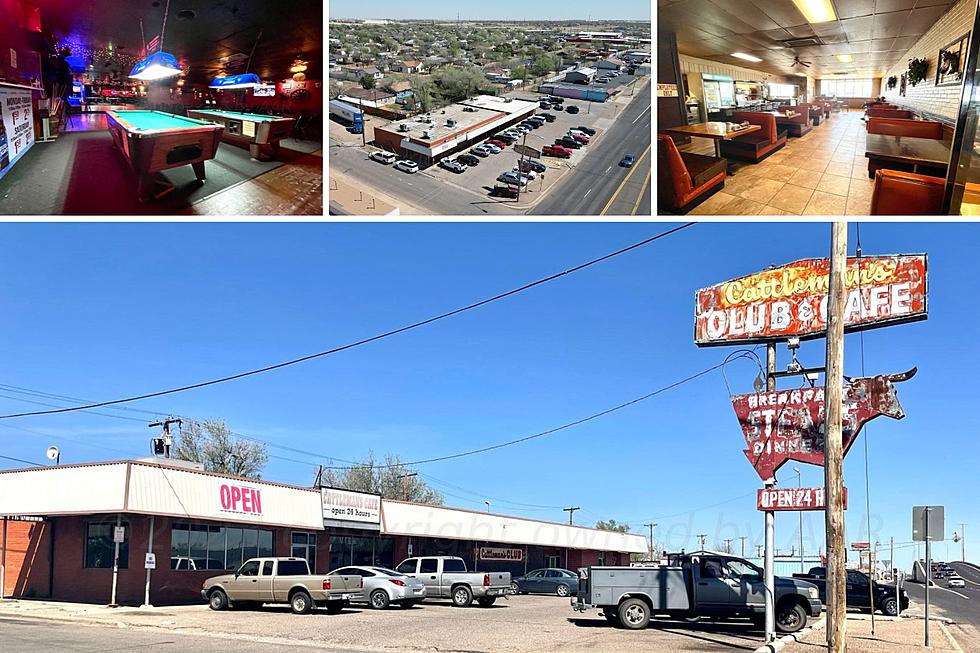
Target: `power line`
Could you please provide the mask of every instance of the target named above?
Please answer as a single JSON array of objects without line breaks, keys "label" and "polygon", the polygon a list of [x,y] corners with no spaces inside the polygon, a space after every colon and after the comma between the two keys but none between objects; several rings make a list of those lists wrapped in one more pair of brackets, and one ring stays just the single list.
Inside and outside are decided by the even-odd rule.
[{"label": "power line", "polygon": [[227,382],[264,373],[342,352],[434,323],[512,296],[584,269],[639,248],[694,225],[693,221],[664,231],[646,239],[565,270],[453,310],[391,330],[337,347],[274,364],[205,381],[113,400],[48,410],[0,415],[0,419],[7,419],[70,412],[120,404],[173,394]]},{"label": "power line", "polygon": [[2,459],[17,462],[35,466],[45,466],[41,463],[34,462],[12,457],[6,456],[4,455],[0,455],[0,459]]},{"label": "power line", "polygon": [[[378,467],[394,467],[418,465],[454,459],[478,454],[518,444],[539,438],[589,422],[604,416],[624,409],[703,376],[722,367],[732,360],[727,360],[642,396],[590,415],[550,429],[512,440],[480,448],[432,458],[387,465],[382,465]],[[324,469],[353,469],[348,466],[331,466]]]}]

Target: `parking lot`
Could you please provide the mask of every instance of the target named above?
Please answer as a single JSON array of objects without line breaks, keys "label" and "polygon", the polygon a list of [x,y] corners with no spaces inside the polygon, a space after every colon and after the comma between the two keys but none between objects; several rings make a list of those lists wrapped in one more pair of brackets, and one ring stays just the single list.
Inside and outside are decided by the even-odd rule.
[{"label": "parking lot", "polygon": [[[539,160],[548,167],[547,171],[533,180],[522,190],[520,204],[524,205],[534,201],[548,191],[563,175],[565,171],[575,167],[595,144],[601,140],[604,133],[612,123],[615,109],[611,104],[593,103],[576,100],[565,100],[564,107],[575,105],[581,110],[577,115],[554,109],[537,111],[540,113],[550,113],[556,116],[555,122],[546,122],[542,126],[527,133],[525,137],[517,141],[539,150],[565,135],[569,128],[585,126],[596,130],[596,134],[590,138],[590,144],[573,151],[569,160],[545,155]],[[486,196],[495,185],[503,185],[495,179],[502,173],[512,170],[519,158],[511,145],[499,152],[480,159],[478,166],[467,168],[463,173],[456,173],[436,165],[415,174],[425,174],[470,191]],[[515,95],[526,99],[542,97],[537,94],[530,96],[526,91]],[[411,177],[398,170],[390,169],[387,173]],[[497,197],[498,201],[511,202],[515,201]],[[392,167],[378,164],[379,169]]]},{"label": "parking lot", "polygon": [[[610,653],[630,650],[657,651],[751,651],[761,644],[762,634],[745,623],[705,624],[659,621],[644,631],[631,631],[614,628],[596,612],[583,614],[572,611],[568,599],[554,596],[524,595],[497,602],[492,608],[455,608],[447,601],[428,601],[412,609],[394,608],[378,612],[358,605],[333,616],[322,611],[304,616],[292,615],[287,607],[266,607],[259,610],[210,611],[205,605],[113,610],[99,606],[88,606],[75,621],[133,627],[223,638],[231,636],[243,641],[272,640],[281,648],[319,646],[333,650],[372,651],[455,651],[477,652],[558,651],[588,651],[592,653]],[[0,628],[4,619],[29,617],[32,607],[59,605],[46,602],[19,601],[0,604]],[[33,616],[38,624],[43,609],[37,609]]]}]

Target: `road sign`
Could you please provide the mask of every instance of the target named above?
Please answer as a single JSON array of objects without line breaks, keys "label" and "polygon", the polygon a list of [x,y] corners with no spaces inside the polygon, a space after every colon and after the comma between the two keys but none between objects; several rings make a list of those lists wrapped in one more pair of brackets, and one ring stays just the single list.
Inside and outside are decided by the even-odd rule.
[{"label": "road sign", "polygon": [[[696,291],[695,344],[706,346],[785,340],[790,337],[812,338],[824,336],[826,329],[830,263],[828,259],[805,259],[728,281]],[[845,282],[847,295],[844,317],[846,332],[885,326],[890,324],[927,319],[926,254],[873,256],[848,259]]]},{"label": "road sign", "polygon": [[[748,448],[743,451],[764,482],[772,480],[777,470],[790,459],[821,466],[824,462],[824,387],[818,387],[760,393],[735,395],[731,399]],[[843,449],[845,456],[865,422],[881,415],[902,419],[904,414],[898,400],[895,383],[911,378],[916,373],[914,368],[906,373],[852,379],[843,392]]]},{"label": "road sign", "polygon": [[121,526],[115,526],[113,533],[113,543],[125,543],[125,527]]},{"label": "road sign", "polygon": [[513,150],[517,153],[526,156],[537,158],[541,158],[541,151],[531,147],[519,144],[514,144]]},{"label": "road sign", "polygon": [[[912,518],[912,533],[913,541],[930,541],[935,542],[944,540],[944,506],[918,506],[913,507]],[[928,507],[928,522],[926,522],[926,510]],[[928,523],[928,539],[926,531],[926,523]]]},{"label": "road sign", "polygon": [[[757,509],[761,511],[792,511],[825,510],[825,487],[815,487],[813,488],[769,488],[757,490]],[[843,495],[845,510],[847,507],[847,490],[845,487]]]},{"label": "road sign", "polygon": [[151,570],[156,568],[156,562],[155,553],[147,552],[145,555],[145,566],[144,564],[145,569],[151,569]]},{"label": "road sign", "polygon": [[851,549],[857,551],[865,551],[870,550],[870,542],[864,541],[866,542],[851,542]]}]

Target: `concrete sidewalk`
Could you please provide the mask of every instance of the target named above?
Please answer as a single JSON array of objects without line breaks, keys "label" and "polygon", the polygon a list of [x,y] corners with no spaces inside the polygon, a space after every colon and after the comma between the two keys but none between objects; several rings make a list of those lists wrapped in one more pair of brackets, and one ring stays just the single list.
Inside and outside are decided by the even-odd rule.
[{"label": "concrete sidewalk", "polygon": [[[847,621],[846,640],[848,653],[919,653],[923,651],[947,651],[955,653],[964,653],[974,650],[961,645],[952,627],[938,621],[930,621],[930,647],[926,648],[923,643],[924,620],[915,618],[888,619],[876,618],[874,637],[871,633],[871,620],[866,617],[855,618],[849,615]],[[815,653],[826,649],[826,630],[811,632],[799,642],[786,647],[785,653]]]}]

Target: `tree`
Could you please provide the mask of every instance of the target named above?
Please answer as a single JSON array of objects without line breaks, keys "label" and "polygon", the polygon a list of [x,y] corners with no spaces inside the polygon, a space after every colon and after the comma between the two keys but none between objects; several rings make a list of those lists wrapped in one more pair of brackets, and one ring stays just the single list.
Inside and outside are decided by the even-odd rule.
[{"label": "tree", "polygon": [[386,454],[383,462],[378,462],[372,450],[364,463],[341,470],[325,469],[320,482],[325,486],[361,492],[378,494],[387,499],[404,500],[407,492],[407,500],[430,505],[443,505],[444,501],[442,494],[432,488],[419,476],[401,477],[407,472],[398,455]]},{"label": "tree", "polygon": [[370,75],[365,75],[360,78],[361,85],[365,89],[371,89],[375,88],[376,82],[375,78]]},{"label": "tree", "polygon": [[266,444],[235,438],[223,420],[209,419],[202,422],[184,420],[173,450],[173,456],[177,459],[201,463],[207,471],[224,473],[252,479],[261,479],[261,472],[268,460]]},{"label": "tree", "polygon": [[601,530],[625,533],[629,532],[630,528],[628,524],[624,523],[620,524],[613,519],[609,519],[609,520],[597,522],[595,528]]},{"label": "tree", "polygon": [[546,54],[536,57],[531,69],[536,76],[544,75],[557,69],[558,65],[558,60],[556,56]]}]

